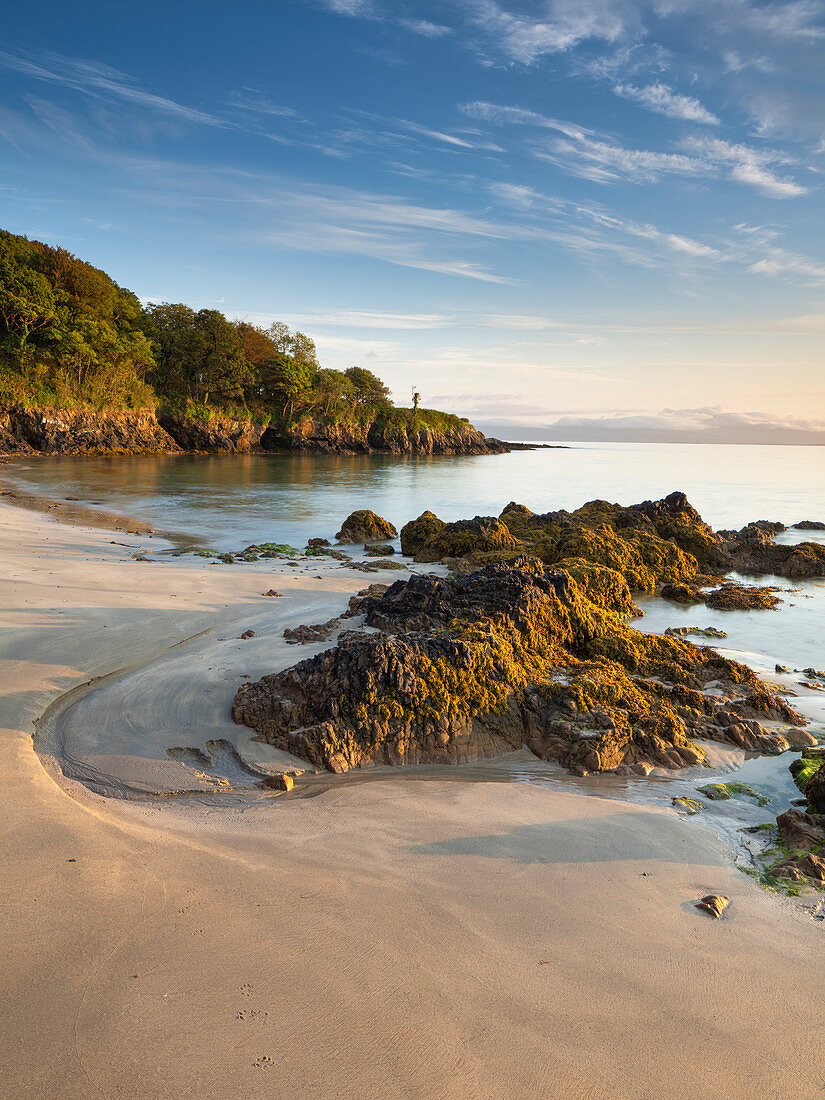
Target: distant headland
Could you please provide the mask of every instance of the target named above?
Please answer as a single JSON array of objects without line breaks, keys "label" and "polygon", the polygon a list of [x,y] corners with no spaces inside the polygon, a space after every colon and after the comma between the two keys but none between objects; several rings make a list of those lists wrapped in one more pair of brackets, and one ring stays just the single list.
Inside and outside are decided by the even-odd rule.
[{"label": "distant headland", "polygon": [[119,286],[104,272],[63,249],[0,230],[0,454],[102,454],[291,452],[355,454],[374,453],[425,455],[494,454],[525,447],[485,436],[464,417],[420,407],[417,393],[409,409],[393,405],[388,387],[371,371],[358,365],[342,371],[321,367],[313,339],[279,321],[265,329],[209,309],[196,310],[182,303],[142,304],[134,293]]}]

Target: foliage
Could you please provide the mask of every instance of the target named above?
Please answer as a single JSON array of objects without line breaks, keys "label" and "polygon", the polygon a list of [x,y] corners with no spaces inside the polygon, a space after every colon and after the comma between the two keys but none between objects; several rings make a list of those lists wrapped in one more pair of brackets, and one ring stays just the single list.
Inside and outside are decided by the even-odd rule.
[{"label": "foliage", "polygon": [[0,398],[18,402],[35,393],[38,400],[69,405],[144,407],[152,403],[152,393],[146,382],[147,371],[153,366],[152,349],[141,327],[141,305],[134,294],[120,287],[100,270],[65,251],[0,230]]},{"label": "foliage", "polygon": [[221,414],[291,423],[307,417],[435,429],[459,429],[468,423],[444,412],[393,408],[388,387],[371,371],[358,365],[342,371],[321,367],[313,339],[277,320],[266,329],[242,320],[231,320],[215,309],[196,310],[182,303],[159,302],[142,307],[135,294],[118,286],[108,275],[64,250],[0,230],[0,402],[70,407],[144,408],[160,405],[169,412],[202,421]]}]

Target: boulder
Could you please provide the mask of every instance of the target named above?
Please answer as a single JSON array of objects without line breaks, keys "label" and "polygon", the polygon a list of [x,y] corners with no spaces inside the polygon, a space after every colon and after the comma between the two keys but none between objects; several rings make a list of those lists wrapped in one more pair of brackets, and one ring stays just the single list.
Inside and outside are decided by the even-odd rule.
[{"label": "boulder", "polygon": [[810,852],[825,844],[825,816],[807,813],[799,809],[791,808],[777,818],[777,824],[781,838],[786,847],[804,852]]},{"label": "boulder", "polygon": [[704,897],[696,903],[696,907],[706,912],[715,918],[719,918],[730,903],[730,899],[726,896],[710,894]]},{"label": "boulder", "polygon": [[393,525],[375,513],[367,509],[355,511],[349,515],[342,525],[341,529],[335,536],[339,543],[377,542],[397,538],[398,532]]},{"label": "boulder", "polygon": [[403,526],[400,534],[402,555],[413,556],[419,553],[427,545],[431,538],[439,534],[445,525],[433,512],[426,510],[416,519],[410,521]]},{"label": "boulder", "polygon": [[[519,545],[504,522],[495,517],[483,517],[477,516],[471,519],[445,524],[431,535],[423,549],[427,555],[423,560],[434,560],[432,555],[439,559],[446,557],[462,558],[471,554],[502,551],[515,551]],[[421,560],[419,553],[415,553],[416,560]]]}]

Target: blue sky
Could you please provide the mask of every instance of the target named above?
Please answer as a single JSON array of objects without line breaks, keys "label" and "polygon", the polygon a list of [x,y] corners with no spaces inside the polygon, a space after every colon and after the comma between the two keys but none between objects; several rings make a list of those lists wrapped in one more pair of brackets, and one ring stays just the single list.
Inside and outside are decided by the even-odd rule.
[{"label": "blue sky", "polygon": [[408,0],[277,0],[273,3],[121,5],[34,3],[5,14],[0,56],[0,225],[31,237],[62,244],[150,300],[184,301],[264,323],[280,318],[312,335],[327,366],[363,364],[383,375],[403,402],[415,383],[427,401],[509,434],[714,431],[738,440],[825,429],[825,174],[825,2],[817,0],[766,3],[753,0]]}]

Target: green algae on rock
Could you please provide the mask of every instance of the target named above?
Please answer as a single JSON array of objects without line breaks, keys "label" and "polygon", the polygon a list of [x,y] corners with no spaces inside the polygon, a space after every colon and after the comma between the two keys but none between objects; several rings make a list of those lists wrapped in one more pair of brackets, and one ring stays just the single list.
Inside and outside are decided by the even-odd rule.
[{"label": "green algae on rock", "polygon": [[720,783],[716,782],[697,788],[699,792],[709,799],[715,801],[741,797],[752,798],[761,807],[769,804],[770,798],[763,795],[750,785],[739,782]]},{"label": "green algae on rock", "polygon": [[431,510],[426,510],[416,519],[410,521],[402,527],[400,535],[402,555],[414,556],[421,550],[442,530],[445,525]]},{"label": "green algae on rock", "polygon": [[[585,560],[621,573],[633,591],[653,592],[661,585],[664,597],[691,604],[705,601],[701,589],[720,584],[720,572],[770,573],[792,577],[825,575],[825,547],[815,544],[777,545],[772,540],[783,525],[759,521],[737,531],[713,532],[682,493],[676,492],[659,501],[648,501],[626,507],[601,500],[591,501],[574,511],[561,510],[538,515],[523,505],[511,501],[499,515],[499,527],[491,516],[445,524],[430,511],[405,526],[406,537],[402,537],[402,553],[411,554],[420,562],[463,560],[463,571],[527,554],[555,567],[568,559]],[[734,592],[728,589],[715,598],[721,606],[733,607]]]},{"label": "green algae on rock", "polygon": [[[236,694],[232,717],[256,730],[265,740],[335,772],[382,763],[457,762],[528,746],[536,755],[584,771],[603,771],[646,762],[674,769],[703,762],[705,753],[690,740],[698,736],[774,753],[789,748],[789,738],[758,723],[760,715],[798,727],[803,720],[746,667],[678,638],[645,635],[627,626],[619,614],[594,602],[569,572],[549,571],[536,559],[522,558],[452,578],[421,576],[394,583],[385,593],[366,597],[356,605],[371,633],[343,632],[336,646],[289,669],[242,686]],[[712,682],[714,695],[702,692]]]},{"label": "green algae on rock", "polygon": [[393,525],[369,509],[361,509],[351,513],[343,523],[341,529],[335,536],[337,541],[347,543],[379,542],[397,537],[398,533]]}]

